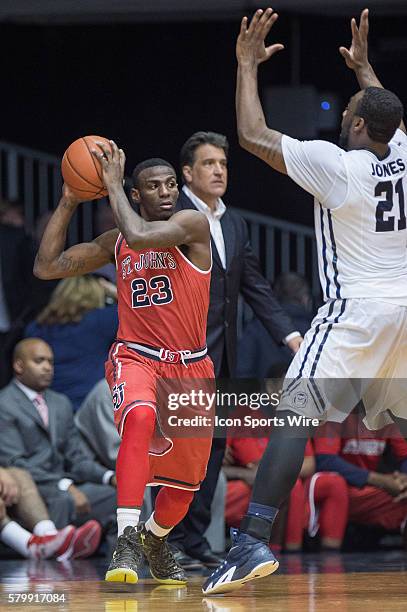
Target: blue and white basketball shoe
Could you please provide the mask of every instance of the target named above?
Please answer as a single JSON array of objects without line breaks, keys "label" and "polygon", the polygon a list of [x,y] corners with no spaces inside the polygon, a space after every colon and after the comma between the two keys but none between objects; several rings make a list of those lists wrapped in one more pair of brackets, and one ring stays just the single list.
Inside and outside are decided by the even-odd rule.
[{"label": "blue and white basketball shoe", "polygon": [[203,585],[202,590],[205,595],[209,595],[223,593],[235,590],[241,588],[246,582],[269,575],[276,571],[279,567],[279,563],[274,556],[267,544],[247,534],[231,528],[232,546],[224,561],[209,577]]}]

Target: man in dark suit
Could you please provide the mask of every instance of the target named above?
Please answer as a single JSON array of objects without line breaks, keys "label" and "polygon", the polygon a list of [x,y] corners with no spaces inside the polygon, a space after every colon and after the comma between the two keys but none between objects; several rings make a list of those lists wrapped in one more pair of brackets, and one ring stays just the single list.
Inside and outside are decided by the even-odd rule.
[{"label": "man in dark suit", "polygon": [[[208,352],[214,363],[216,377],[226,379],[235,376],[236,371],[238,296],[240,292],[269,333],[279,344],[284,343],[295,353],[303,340],[274,296],[269,283],[261,273],[259,263],[251,248],[246,223],[238,214],[227,208],[221,199],[227,189],[227,167],[228,143],[225,136],[211,132],[197,132],[188,139],[181,149],[181,164],[184,183],[178,202],[178,209],[196,208],[206,215],[210,223],[213,260],[207,333]],[[211,518],[210,509],[225,449],[225,438],[214,437],[206,478],[184,521],[174,529],[170,538],[174,545],[209,567],[216,567],[221,560],[211,551],[204,535]]]},{"label": "man in dark suit", "polygon": [[80,436],[74,425],[72,407],[67,397],[49,390],[53,375],[53,355],[50,346],[40,339],[30,338],[18,343],[14,351],[13,366],[15,377],[0,393],[0,465],[24,468],[30,473],[47,505],[50,517],[58,528],[71,523],[80,525],[94,518],[94,533],[90,534],[93,541],[100,540],[100,525],[113,531],[115,527],[115,512],[116,502],[114,473],[86,456],[82,450]]}]

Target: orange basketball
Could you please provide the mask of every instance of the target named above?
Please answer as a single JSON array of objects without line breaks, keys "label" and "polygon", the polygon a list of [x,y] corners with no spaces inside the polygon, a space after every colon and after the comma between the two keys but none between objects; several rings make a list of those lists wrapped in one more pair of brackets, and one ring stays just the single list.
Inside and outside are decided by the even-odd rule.
[{"label": "orange basketball", "polygon": [[95,141],[100,141],[104,143],[110,148],[110,143],[106,138],[92,135],[80,138],[72,143],[65,152],[62,160],[61,167],[62,174],[65,182],[77,196],[83,198],[83,201],[99,199],[107,195],[107,191],[103,183],[102,176],[102,169],[99,160],[92,154],[92,150],[100,150]]}]

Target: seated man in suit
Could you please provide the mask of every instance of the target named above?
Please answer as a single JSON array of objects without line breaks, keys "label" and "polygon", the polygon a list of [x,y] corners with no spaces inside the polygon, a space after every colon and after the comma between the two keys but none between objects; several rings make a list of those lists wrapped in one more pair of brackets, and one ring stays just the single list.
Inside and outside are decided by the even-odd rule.
[{"label": "seated man in suit", "polygon": [[115,522],[115,478],[114,473],[86,456],[81,449],[80,436],[74,425],[72,407],[67,397],[49,390],[53,375],[53,355],[50,346],[40,339],[28,338],[18,343],[14,351],[13,362],[14,378],[0,393],[0,464],[24,468],[30,472],[48,508],[49,515],[58,528],[71,523],[79,526],[93,518],[92,530],[88,537],[89,547],[94,551],[100,542],[101,526],[114,528]]}]

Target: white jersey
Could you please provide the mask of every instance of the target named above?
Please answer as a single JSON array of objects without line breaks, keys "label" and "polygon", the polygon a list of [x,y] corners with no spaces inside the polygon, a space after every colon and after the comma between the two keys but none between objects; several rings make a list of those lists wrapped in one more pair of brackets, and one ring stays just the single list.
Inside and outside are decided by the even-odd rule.
[{"label": "white jersey", "polygon": [[368,150],[345,151],[333,144],[323,141],[299,141],[286,136],[282,137],[282,148],[288,175],[315,198],[315,226],[318,248],[320,282],[326,300],[341,298],[370,298],[407,306],[407,231],[406,227],[407,187],[407,135],[399,129],[390,143],[388,156],[381,160]]}]

